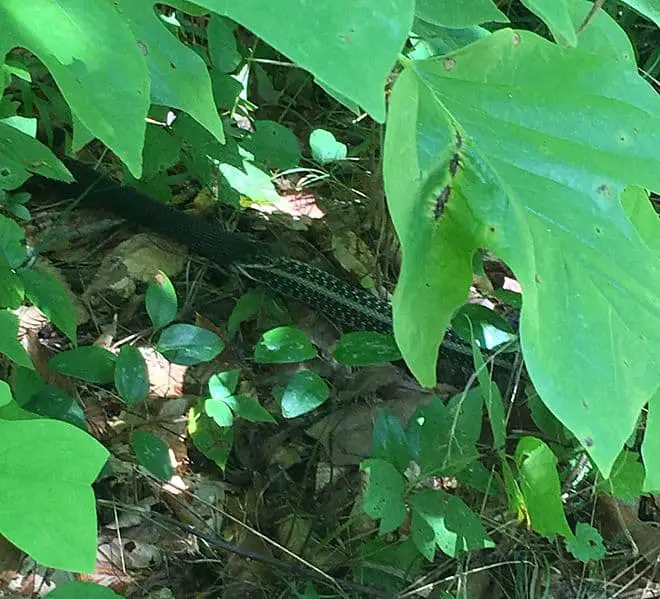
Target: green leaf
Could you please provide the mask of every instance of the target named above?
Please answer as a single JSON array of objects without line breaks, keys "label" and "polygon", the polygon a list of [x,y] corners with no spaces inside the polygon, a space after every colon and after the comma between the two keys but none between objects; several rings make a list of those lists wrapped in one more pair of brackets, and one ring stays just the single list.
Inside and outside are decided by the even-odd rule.
[{"label": "green leaf", "polygon": [[276,423],[275,418],[260,404],[255,396],[249,393],[233,395],[225,400],[234,412],[238,416],[252,422],[261,422]]},{"label": "green leaf", "polygon": [[156,349],[173,363],[183,365],[192,365],[211,361],[224,350],[224,342],[215,334],[210,331],[193,325],[183,324],[175,324],[164,330],[159,339]]},{"label": "green leaf", "polygon": [[624,450],[619,457],[612,468],[612,472],[609,479],[605,481],[599,481],[598,490],[606,493],[624,502],[632,504],[642,495],[645,475],[645,468],[639,460],[639,456],[635,452]]},{"label": "green leaf", "polygon": [[[150,88],[145,56],[140,50],[140,45],[123,17],[111,3],[82,3],[66,0],[54,4],[48,0],[36,0],[28,6],[20,0],[8,0],[0,3],[0,20],[3,24],[3,35],[0,44],[0,54],[4,56],[14,47],[25,47],[40,57],[53,77],[76,118],[74,134],[74,148],[82,127],[101,140],[125,162],[137,178],[141,172],[141,154],[145,128],[145,120],[150,102]],[[104,33],[101,44],[98,31],[98,23],[104,23]],[[143,48],[153,52],[155,48]]]},{"label": "green leaf", "polygon": [[358,3],[348,0],[337,0],[331,3],[319,2],[310,4],[302,0],[273,0],[266,6],[259,0],[245,0],[239,3],[229,0],[200,0],[196,3],[223,14],[246,27],[267,43],[313,74],[320,81],[364,107],[374,119],[381,123],[385,121],[384,86],[393,65],[406,40],[411,27],[414,7],[414,0],[368,0]]},{"label": "green leaf", "polygon": [[459,553],[474,549],[493,548],[495,545],[487,534],[477,515],[459,498],[440,490],[427,490],[411,494],[410,503],[412,510],[412,532],[415,543],[420,551],[430,561],[434,558],[436,544],[447,556],[456,557]]},{"label": "green leaf", "polygon": [[236,38],[234,34],[235,26],[229,21],[215,14],[211,14],[207,29],[209,55],[214,66],[224,73],[230,73],[234,71],[242,61],[242,57],[237,48]]},{"label": "green leaf", "polygon": [[304,331],[293,327],[277,327],[264,333],[255,347],[254,358],[257,363],[292,363],[305,361],[316,357],[317,353]]},{"label": "green leaf", "polygon": [[377,415],[373,430],[372,441],[372,454],[374,458],[378,458],[389,462],[402,474],[406,471],[412,459],[412,452],[408,440],[399,420],[385,410],[380,410]]},{"label": "green leaf", "polygon": [[46,418],[50,418],[67,422],[87,432],[88,427],[85,415],[79,404],[69,395],[60,389],[50,385],[46,385],[38,391],[26,402],[21,406],[26,410]]},{"label": "green leaf", "polygon": [[393,336],[389,334],[383,334],[375,332],[366,331],[343,334],[333,351],[333,357],[341,364],[349,366],[363,366],[399,360],[401,356]]},{"label": "green leaf", "polygon": [[[96,567],[97,527],[95,499],[91,484],[99,473],[109,454],[105,448],[88,434],[69,424],[53,420],[40,419],[32,420],[0,421],[0,435],[4,441],[0,470],[0,531],[9,540],[43,566],[79,572],[92,573]],[[68,550],[61,551],[64,544]]]},{"label": "green leaf", "polygon": [[192,49],[181,43],[169,33],[151,4],[138,2],[131,0],[117,0],[118,11],[122,13],[131,29],[146,60],[151,81],[151,100],[153,104],[179,109],[187,113],[212,134],[219,142],[224,143],[224,130],[213,100],[210,80],[207,68],[201,57]]},{"label": "green leaf", "polygon": [[504,400],[497,384],[492,381],[480,350],[476,346],[473,341],[473,357],[479,383],[479,391],[482,393],[488,414],[489,422],[493,435],[493,448],[498,449],[503,448],[506,441],[506,432],[507,418],[505,412]]},{"label": "green leaf", "polygon": [[258,289],[254,289],[245,293],[239,297],[233,310],[228,319],[228,331],[230,338],[233,338],[238,331],[241,324],[250,320],[258,315],[265,300],[265,295],[263,290]]},{"label": "green leaf", "polygon": [[48,593],[52,599],[122,599],[122,597],[107,587],[90,582],[77,581],[62,584],[58,584],[54,590]]},{"label": "green leaf", "polygon": [[571,540],[574,536],[567,522],[561,498],[561,489],[556,467],[557,461],[550,448],[540,440],[529,435],[520,439],[515,452],[515,460],[518,468],[520,489],[524,498],[525,508],[530,520],[533,530],[544,536],[551,536],[557,533]]},{"label": "green leaf", "polygon": [[481,435],[483,416],[483,405],[484,395],[481,387],[477,387],[455,395],[446,403],[452,418],[452,428],[456,446],[456,451],[461,452],[467,452],[475,449],[477,443]]},{"label": "green leaf", "polygon": [[0,308],[9,308],[16,309],[22,304],[24,296],[24,289],[22,281],[18,276],[11,268],[2,255],[0,255]]},{"label": "green leaf", "polygon": [[468,2],[457,2],[453,0],[416,0],[415,12],[418,17],[429,23],[449,28],[458,29],[489,22],[509,23],[509,19],[495,5],[492,0],[472,0]]},{"label": "green leaf", "polygon": [[590,525],[584,522],[578,522],[576,526],[576,533],[574,539],[565,539],[566,549],[577,559],[586,563],[590,561],[600,561],[605,557],[606,551],[602,538],[599,532]]},{"label": "green leaf", "polygon": [[143,401],[148,398],[149,388],[149,381],[147,364],[138,348],[131,346],[123,345],[117,357],[114,375],[114,380],[116,388],[120,396],[126,404],[131,405]]},{"label": "green leaf", "polygon": [[48,367],[55,372],[81,379],[88,382],[102,384],[113,382],[114,376],[116,357],[113,353],[99,346],[84,346],[65,351],[54,356],[48,361]]},{"label": "green leaf", "polygon": [[316,129],[311,132],[309,139],[309,143],[313,158],[318,162],[322,164],[326,164],[346,159],[348,152],[346,144],[337,141],[333,133],[323,129]]},{"label": "green leaf", "polygon": [[215,421],[218,426],[223,427],[231,427],[233,424],[233,414],[228,404],[223,400],[214,398],[209,398],[204,401],[204,412]]},{"label": "green leaf", "polygon": [[197,407],[192,407],[189,412],[187,429],[189,434],[197,448],[205,455],[212,460],[224,471],[233,443],[233,428],[229,427],[219,427],[214,420],[204,413]]},{"label": "green leaf", "polygon": [[77,315],[74,304],[69,292],[60,281],[48,274],[31,269],[23,268],[17,272],[23,283],[26,295],[32,303],[39,307],[52,323],[60,329],[72,342],[76,344]]},{"label": "green leaf", "polygon": [[11,390],[8,384],[4,381],[0,380],[0,407],[5,406],[12,402],[13,398],[12,397]]},{"label": "green leaf", "polygon": [[159,271],[149,283],[146,294],[146,306],[147,312],[155,329],[162,329],[173,321],[176,316],[178,309],[178,303],[175,289],[166,273]]},{"label": "green leaf", "polygon": [[409,57],[416,60],[421,60],[435,56],[440,56],[463,47],[491,33],[487,29],[477,26],[458,29],[442,27],[430,24],[416,18],[413,28],[414,36],[411,40],[414,48]]},{"label": "green leaf", "polygon": [[[512,268],[524,291],[520,341],[532,381],[551,412],[577,436],[605,476],[637,422],[639,411],[656,389],[660,355],[660,262],[636,232],[618,201],[621,192],[629,185],[660,189],[660,104],[651,87],[638,76],[632,59],[556,46],[530,33],[501,30],[446,57],[414,63],[398,77],[392,95],[386,135],[384,168],[388,206],[402,245],[402,267],[393,303],[396,340],[408,365],[425,386],[434,386],[438,344],[454,311],[466,300],[471,279],[472,254],[479,248],[488,247]],[[615,129],[601,127],[602,122],[617,122]],[[620,416],[614,423],[609,416],[615,411]]]},{"label": "green leaf", "polygon": [[[6,263],[12,268],[17,268],[27,259],[27,253],[25,245],[25,234],[23,229],[14,221],[0,214],[0,253],[4,258]],[[0,123],[0,136],[5,129],[1,124]],[[4,157],[0,156],[4,164]],[[6,129],[12,130],[11,126]],[[0,148],[4,147],[0,144]]]},{"label": "green leaf", "polygon": [[538,16],[548,27],[557,43],[567,42],[571,46],[577,46],[577,34],[572,22],[569,11],[569,6],[578,4],[571,0],[521,0],[523,5]]},{"label": "green leaf", "polygon": [[368,459],[361,463],[360,468],[368,472],[368,483],[364,493],[364,501],[363,506],[366,513],[374,519],[380,519],[379,534],[384,534],[394,531],[403,523],[406,513],[405,504],[403,500],[403,495],[405,487],[405,480],[392,464],[386,461],[378,459]]},{"label": "green leaf", "polygon": [[168,481],[172,476],[174,471],[170,462],[168,446],[157,436],[150,432],[139,430],[134,430],[131,435],[131,445],[141,465],[157,478],[164,481]]},{"label": "green leaf", "polygon": [[261,121],[257,120],[254,124],[256,130],[240,142],[240,146],[251,153],[254,157],[254,162],[269,169],[284,170],[298,166],[301,155],[300,145],[298,139],[291,130],[276,122],[265,120]]},{"label": "green leaf", "polygon": [[648,406],[648,412],[644,437],[642,445],[642,454],[646,470],[646,475],[643,488],[645,492],[651,492],[655,493],[660,491],[660,386],[650,400]]},{"label": "green leaf", "polygon": [[289,381],[285,389],[281,399],[281,405],[282,415],[286,418],[294,418],[305,414],[313,410],[323,404],[328,398],[330,394],[330,390],[324,380],[315,372],[308,370],[303,370],[295,374]]},{"label": "green leaf", "polygon": [[270,175],[250,162],[245,159],[242,169],[225,163],[219,165],[219,170],[232,188],[240,194],[257,203],[274,203],[278,201],[280,197],[272,182]]},{"label": "green leaf", "polygon": [[234,369],[212,375],[209,379],[209,391],[213,399],[223,400],[232,395],[235,391],[237,387],[240,374],[240,369]]},{"label": "green leaf", "polygon": [[7,310],[0,310],[0,353],[6,356],[15,363],[20,366],[30,369],[34,368],[30,357],[24,348],[17,339],[19,325],[18,316]]},{"label": "green leaf", "polygon": [[476,339],[478,346],[483,349],[492,350],[506,344],[510,344],[518,338],[505,318],[493,310],[478,304],[466,304],[457,311],[451,321],[452,329],[460,338],[469,343]]}]

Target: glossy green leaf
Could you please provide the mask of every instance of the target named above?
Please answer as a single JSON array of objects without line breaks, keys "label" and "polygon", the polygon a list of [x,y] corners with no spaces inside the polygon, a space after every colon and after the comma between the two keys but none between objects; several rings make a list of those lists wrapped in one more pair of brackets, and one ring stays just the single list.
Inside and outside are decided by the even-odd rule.
[{"label": "glossy green leaf", "polygon": [[168,446],[159,437],[148,431],[136,430],[131,433],[131,445],[141,465],[147,469],[152,474],[161,480],[168,481],[172,476],[174,471],[170,462]]},{"label": "glossy green leaf", "polygon": [[[91,573],[96,568],[97,540],[97,523],[95,497],[91,486],[109,455],[106,449],[88,434],[67,423],[47,419],[0,421],[0,435],[4,441],[0,469],[0,532],[9,540],[45,567]],[[63,543],[68,548],[62,552]]]},{"label": "glossy green leaf", "polygon": [[99,346],[84,346],[65,351],[54,356],[49,360],[48,365],[51,370],[92,383],[103,384],[113,382],[114,376],[116,357],[113,353]]},{"label": "glossy green leaf", "polygon": [[642,454],[646,470],[646,475],[643,488],[645,492],[651,492],[655,493],[660,491],[660,464],[658,463],[660,459],[660,386],[650,400],[648,406],[648,412],[644,437],[642,445]]},{"label": "glossy green leaf", "polygon": [[573,0],[521,0],[524,5],[531,11],[537,15],[547,25],[551,32],[557,43],[567,42],[571,46],[577,45],[577,34],[570,15],[569,6],[577,3]]},{"label": "glossy green leaf", "polygon": [[316,129],[311,132],[309,139],[309,143],[313,158],[321,164],[328,164],[339,160],[343,160],[347,157],[348,151],[346,144],[338,141],[332,132],[322,129]]},{"label": "glossy green leaf", "polygon": [[232,188],[240,194],[255,202],[262,203],[274,203],[278,201],[280,197],[271,179],[270,175],[250,162],[246,160],[240,168],[224,163],[220,165],[219,170]]},{"label": "glossy green leaf", "polygon": [[508,23],[509,19],[496,6],[492,0],[470,0],[470,2],[457,2],[453,0],[416,0],[415,12],[418,17],[429,23],[449,28],[458,29],[490,22]]},{"label": "glossy green leaf", "polygon": [[8,384],[4,381],[0,379],[0,407],[7,405],[12,402],[12,397],[11,390]]},{"label": "glossy green leaf", "polygon": [[178,303],[175,289],[167,275],[160,270],[156,275],[149,283],[146,294],[146,306],[147,312],[153,324],[154,328],[161,329],[168,325],[175,319],[178,309]]},{"label": "glossy green leaf", "polygon": [[34,368],[31,359],[24,348],[17,339],[19,325],[18,316],[7,310],[0,310],[0,353],[6,356],[19,366],[30,369]]},{"label": "glossy green leaf", "polygon": [[274,121],[263,120],[254,122],[255,131],[249,134],[247,138],[240,142],[240,146],[251,153],[254,157],[254,162],[269,169],[284,170],[298,166],[301,155],[300,142],[291,130]]},{"label": "glossy green leaf", "polygon": [[214,398],[209,398],[204,401],[204,410],[206,414],[213,419],[218,426],[223,427],[231,427],[233,424],[233,414],[228,404],[223,400]]},{"label": "glossy green leaf", "polygon": [[506,417],[504,401],[500,390],[496,383],[491,380],[488,369],[480,351],[473,342],[473,358],[479,384],[478,392],[482,394],[484,403],[487,411],[489,424],[492,432],[494,449],[503,449],[506,440],[507,417]]},{"label": "glossy green leaf", "polygon": [[557,471],[557,462],[556,458],[548,446],[540,440],[529,435],[520,439],[515,452],[515,459],[519,474],[519,484],[524,500],[526,513],[528,514],[533,530],[544,536],[559,534],[567,538],[573,538],[573,534],[567,522],[561,498],[561,489],[559,477]]},{"label": "glossy green leaf", "polygon": [[286,418],[294,418],[305,414],[315,409],[324,403],[330,395],[330,391],[326,383],[316,372],[308,370],[304,370],[296,373],[289,381],[281,398],[281,405],[282,415]]},{"label": "glossy green leaf", "polygon": [[181,365],[192,365],[210,361],[222,352],[224,348],[224,342],[214,333],[205,329],[190,324],[175,324],[164,330],[159,339],[156,349],[172,362]]},{"label": "glossy green leaf", "polygon": [[228,320],[228,333],[232,339],[238,331],[241,324],[250,320],[259,314],[266,297],[264,291],[259,289],[253,289],[240,296]]},{"label": "glossy green leaf", "polygon": [[76,342],[77,316],[76,310],[69,291],[64,287],[62,283],[51,275],[31,269],[24,268],[17,271],[23,283],[26,295],[49,319],[59,329],[74,343]]},{"label": "glossy green leaf", "polygon": [[440,490],[427,490],[411,494],[410,503],[412,510],[412,532],[415,543],[420,551],[430,562],[434,558],[436,546],[448,556],[454,557],[467,550],[493,548],[495,545],[487,534],[479,518],[460,498]]},{"label": "glossy green leaf", "polygon": [[496,312],[482,305],[476,304],[466,304],[457,311],[451,321],[452,330],[463,340],[471,344],[474,338],[480,348],[490,350],[500,348],[505,345],[511,345],[515,350],[517,336],[506,319]]},{"label": "glossy green leaf", "polygon": [[240,375],[240,369],[233,369],[225,372],[215,374],[210,377],[208,385],[211,396],[215,399],[223,400],[232,395],[237,388]]},{"label": "glossy green leaf", "polygon": [[401,424],[395,417],[385,410],[380,410],[377,415],[373,430],[372,439],[372,454],[374,458],[378,458],[386,461],[392,464],[402,474],[406,471],[412,459],[412,452],[408,440]]},{"label": "glossy green leaf", "polygon": [[3,256],[0,254],[0,308],[6,308],[17,309],[21,304],[24,297],[24,290],[22,281],[14,271],[10,267]]},{"label": "glossy green leaf", "polygon": [[379,122],[385,121],[384,85],[399,52],[403,47],[411,27],[414,7],[414,0],[367,0],[357,3],[350,0],[336,0],[332,3],[318,2],[310,4],[302,0],[272,0],[266,5],[259,0],[244,0],[238,3],[230,0],[198,0],[198,4],[225,15],[248,28],[267,43],[313,74],[317,79],[362,106]]},{"label": "glossy green leaf", "polygon": [[146,400],[149,392],[149,378],[147,365],[144,358],[138,348],[131,346],[123,345],[117,357],[114,375],[114,380],[116,389],[123,401],[130,405]]},{"label": "glossy green leaf", "polygon": [[197,448],[205,455],[212,460],[224,471],[233,443],[234,436],[232,427],[219,427],[214,420],[204,413],[198,407],[194,407],[189,411],[187,428],[189,434]]},{"label": "glossy green leaf", "polygon": [[333,351],[333,356],[339,363],[350,366],[362,366],[393,361],[401,359],[401,355],[392,335],[366,331],[343,334]]},{"label": "glossy green leaf", "polygon": [[[413,64],[400,75],[393,90],[387,127],[384,170],[389,209],[402,244],[403,262],[393,301],[395,334],[404,358],[424,386],[435,384],[437,348],[453,312],[467,299],[472,269],[472,254],[479,248],[489,248],[512,268],[525,293],[521,321],[521,343],[531,379],[547,406],[574,433],[606,476],[637,421],[638,412],[656,390],[660,357],[660,262],[631,225],[618,199],[629,184],[660,189],[660,101],[649,85],[640,78],[630,57],[558,47],[529,32],[501,30],[446,57]],[[602,128],[602,122],[617,122],[616,128]],[[616,423],[608,416],[617,411]]]},{"label": "glossy green leaf", "polygon": [[565,543],[568,551],[577,559],[583,562],[596,561],[602,560],[606,554],[606,549],[601,535],[594,527],[584,522],[578,522],[576,526],[575,539],[566,539]]},{"label": "glossy green leaf", "polygon": [[373,518],[380,520],[379,533],[384,534],[394,531],[403,523],[406,513],[403,497],[405,486],[405,480],[400,472],[388,461],[377,459],[370,459],[362,461],[360,468],[368,472],[368,483],[364,493],[363,507],[366,513]]},{"label": "glossy green leaf", "polygon": [[[0,54],[4,56],[15,47],[26,47],[41,59],[53,77],[76,118],[76,123],[86,129],[92,137],[98,137],[124,161],[137,178],[141,175],[141,154],[145,128],[145,119],[150,102],[150,88],[144,47],[140,51],[140,45],[122,15],[109,3],[82,3],[71,0],[63,0],[55,4],[47,0],[36,0],[28,6],[21,0],[6,0],[0,4],[0,20],[3,24],[3,35],[0,44]],[[98,23],[104,23],[104,32],[101,44],[98,31]],[[80,127],[76,126],[75,136],[81,135]],[[144,10],[152,10],[146,4]]]},{"label": "glossy green leaf", "polygon": [[254,358],[257,363],[289,363],[305,361],[316,357],[317,353],[311,342],[305,332],[299,329],[292,327],[277,327],[264,333],[255,347]]}]

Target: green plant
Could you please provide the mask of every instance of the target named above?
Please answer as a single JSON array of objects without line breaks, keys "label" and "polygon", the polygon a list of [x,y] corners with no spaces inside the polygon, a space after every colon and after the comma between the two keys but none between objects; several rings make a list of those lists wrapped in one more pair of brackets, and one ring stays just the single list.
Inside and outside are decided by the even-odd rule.
[{"label": "green plant", "polygon": [[[607,480],[645,405],[649,410],[642,450],[645,471],[642,490],[660,488],[657,445],[660,338],[660,275],[657,216],[648,201],[649,191],[660,191],[660,101],[637,69],[634,46],[614,19],[581,0],[523,2],[532,14],[533,31],[507,28],[508,17],[493,3],[408,0],[318,3],[311,7],[298,0],[229,2],[225,0],[171,1],[174,11],[155,12],[152,4],[124,0],[95,3],[5,0],[1,6],[3,72],[0,171],[3,205],[20,218],[26,218],[23,196],[11,194],[33,173],[69,181],[65,167],[35,137],[37,117],[51,138],[54,121],[71,117],[75,150],[96,137],[126,165],[126,178],[169,198],[167,168],[180,161],[204,183],[216,183],[223,202],[238,207],[242,195],[256,203],[273,202],[275,192],[267,169],[296,167],[301,150],[291,133],[272,121],[260,121],[251,135],[238,131],[218,113],[248,115],[251,107],[236,71],[251,68],[253,57],[234,41],[235,22],[241,24],[310,74],[321,88],[350,107],[361,106],[377,122],[386,124],[382,166],[388,206],[402,249],[402,265],[393,299],[396,346],[379,337],[356,342],[372,348],[352,364],[395,359],[400,354],[423,386],[435,385],[438,349],[449,322],[467,298],[476,256],[487,249],[508,264],[523,288],[520,343],[531,379],[546,409],[570,432]],[[485,402],[506,492],[534,530],[573,536],[558,502],[558,482],[553,448],[536,438],[520,439],[512,468],[504,455],[505,421],[500,391],[486,376],[479,352],[475,351],[479,388],[446,407],[436,400],[420,410],[405,431],[386,415],[376,425],[373,459],[363,464],[370,477],[364,507],[381,521],[381,532],[397,529],[411,510],[416,548],[429,559],[438,547],[449,554],[491,544],[478,521],[456,496],[417,487],[424,477],[458,475],[477,460],[475,431],[464,422],[464,409],[480,416]],[[141,401],[146,396],[145,368],[138,354],[127,347],[118,357],[98,347],[77,347],[75,312],[61,283],[32,267],[21,226],[0,215],[0,351],[18,367],[32,369],[31,359],[16,339],[18,321],[13,311],[26,300],[38,306],[75,346],[50,360],[51,369],[95,383],[114,383],[126,404]],[[93,566],[93,523],[90,484],[108,454],[94,441],[75,427],[24,412],[4,385],[3,443],[31,447],[5,469],[6,484],[27,497],[31,482],[20,478],[21,469],[75,470],[75,486],[86,506],[84,519],[67,522],[77,537],[68,556],[55,556],[49,538],[30,536],[29,518],[45,509],[39,502],[24,502],[20,517],[4,515],[0,531],[45,564],[87,571]],[[208,330],[173,321],[178,308],[172,287],[162,280],[150,287],[146,306],[158,335],[157,349],[173,362],[189,365],[214,358],[224,342]],[[218,374],[203,407],[197,406],[190,418],[191,435],[204,452],[218,451],[216,463],[226,464],[233,416],[266,415],[235,392],[236,375],[230,385]],[[258,362],[303,361],[315,355],[315,349],[294,327],[270,329],[254,352]],[[310,372],[291,381],[282,398],[284,415],[298,416],[326,401],[325,383]],[[310,140],[313,155],[320,164],[345,157],[344,147],[319,130]],[[33,60],[17,48],[27,48],[45,65],[62,95],[46,84],[35,97],[29,82]],[[182,13],[201,14],[212,13],[206,32],[208,51],[193,43]],[[637,0],[628,4],[658,26],[660,15],[654,4]],[[255,307],[253,294],[229,322],[231,335]],[[163,123],[172,107],[182,112],[170,129],[145,125],[146,116]],[[353,338],[345,337],[334,352],[338,360],[355,355]],[[658,51],[645,54],[644,69],[657,71]],[[64,451],[47,462],[47,445],[57,442]],[[387,112],[383,88],[396,68]],[[448,521],[465,518],[469,531],[454,527]],[[411,460],[421,469],[413,478],[407,471]],[[549,504],[553,509],[550,524],[541,515]],[[5,500],[19,509],[18,495]],[[69,492],[59,483],[57,498]],[[539,479],[547,493],[538,496]]]}]

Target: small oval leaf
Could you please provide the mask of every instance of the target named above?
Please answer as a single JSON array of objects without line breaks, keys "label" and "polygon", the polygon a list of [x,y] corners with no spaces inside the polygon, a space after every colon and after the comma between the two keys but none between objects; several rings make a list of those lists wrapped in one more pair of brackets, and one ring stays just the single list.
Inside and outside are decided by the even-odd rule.
[{"label": "small oval leaf", "polygon": [[121,398],[129,405],[143,401],[147,398],[149,391],[149,382],[147,365],[142,355],[138,349],[127,345],[122,347],[117,358],[114,376],[115,386]]},{"label": "small oval leaf", "polygon": [[174,288],[170,280],[164,272],[159,271],[149,283],[146,294],[146,306],[147,312],[155,329],[162,329],[173,321],[176,316],[178,308],[177,296]]},{"label": "small oval leaf", "polygon": [[281,400],[281,407],[283,416],[287,418],[293,418],[307,413],[313,410],[325,402],[328,398],[330,394],[330,390],[324,380],[315,372],[306,370],[297,373],[292,377],[284,391]]},{"label": "small oval leaf", "polygon": [[401,359],[401,354],[392,335],[366,331],[343,334],[334,349],[333,356],[339,363],[349,366],[363,366],[393,361]]},{"label": "small oval leaf", "polygon": [[168,481],[171,477],[173,473],[173,468],[170,462],[168,447],[159,437],[147,431],[135,430],[131,436],[131,444],[140,463],[143,466],[152,474],[163,481]]},{"label": "small oval leaf", "polygon": [[185,324],[176,324],[170,326],[162,332],[156,349],[173,363],[188,366],[210,361],[222,352],[224,348],[224,343],[219,337],[210,331],[193,325]]},{"label": "small oval leaf", "polygon": [[292,363],[304,361],[316,357],[317,353],[304,331],[293,327],[277,327],[263,334],[256,346],[254,356],[257,363]]},{"label": "small oval leaf", "polygon": [[98,346],[84,346],[63,352],[52,357],[48,363],[50,369],[65,375],[75,377],[91,383],[104,384],[113,382],[116,356],[107,350]]}]

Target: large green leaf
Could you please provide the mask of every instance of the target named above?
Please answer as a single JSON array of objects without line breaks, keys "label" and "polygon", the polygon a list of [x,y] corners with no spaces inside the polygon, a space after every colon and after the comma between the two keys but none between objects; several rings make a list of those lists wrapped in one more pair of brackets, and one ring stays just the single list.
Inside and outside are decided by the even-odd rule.
[{"label": "large green leaf", "polygon": [[400,76],[393,91],[386,139],[385,176],[389,207],[403,247],[402,269],[394,298],[394,323],[397,341],[406,361],[423,384],[434,385],[438,343],[453,312],[467,296],[473,252],[479,247],[489,247],[512,267],[524,291],[521,331],[522,348],[532,380],[547,406],[581,441],[606,476],[635,424],[640,410],[659,386],[660,326],[660,263],[625,215],[618,196],[630,183],[660,190],[660,102],[651,88],[638,76],[631,58],[558,47],[531,33],[502,30],[451,55],[410,65]]},{"label": "large green leaf", "polygon": [[660,27],[660,4],[659,0],[624,0],[625,3],[648,18],[654,21],[655,24]]},{"label": "large green leaf", "polygon": [[168,32],[164,24],[154,11],[153,2],[136,2],[132,0],[117,0],[115,4],[131,29],[146,60],[151,80],[151,100],[153,104],[177,108],[186,112],[202,125],[219,141],[224,142],[224,131],[214,103],[209,74],[202,58],[195,52],[181,43]]},{"label": "large green leaf", "polygon": [[450,28],[458,29],[489,22],[501,22],[506,23],[510,20],[496,6],[492,0],[471,0],[467,2],[454,0],[416,0],[415,12],[418,17],[429,23]]},{"label": "large green leaf", "polygon": [[575,4],[575,0],[521,0],[523,4],[543,20],[551,31],[553,36],[558,43],[565,41],[574,47],[577,43],[577,33],[570,17],[569,6]]},{"label": "large green leaf", "polygon": [[0,435],[3,440],[3,450],[0,454],[0,532],[39,563],[45,566],[81,572],[92,572],[96,564],[96,538],[97,526],[94,494],[91,486],[108,456],[107,450],[88,434],[67,423],[44,419],[14,421],[0,420]]},{"label": "large green leaf", "polygon": [[145,120],[150,102],[149,81],[146,61],[133,34],[127,24],[109,2],[81,2],[77,0],[37,0],[27,3],[22,0],[5,0],[0,5],[0,21],[3,25],[3,33],[0,43],[0,54],[5,57],[9,50],[18,46],[29,49],[46,65],[76,117],[77,122],[112,149],[127,165],[136,177],[141,176],[141,155],[145,129]]},{"label": "large green leaf", "polygon": [[414,0],[340,0],[310,3],[305,0],[271,0],[265,3],[260,0],[196,0],[196,3],[242,24],[275,48],[312,73],[318,81],[361,105],[380,123],[385,120],[384,85],[398,54],[402,49],[412,24]]}]

